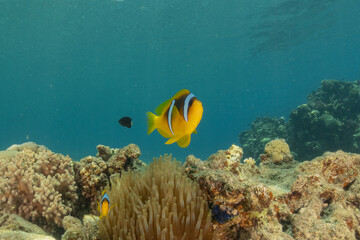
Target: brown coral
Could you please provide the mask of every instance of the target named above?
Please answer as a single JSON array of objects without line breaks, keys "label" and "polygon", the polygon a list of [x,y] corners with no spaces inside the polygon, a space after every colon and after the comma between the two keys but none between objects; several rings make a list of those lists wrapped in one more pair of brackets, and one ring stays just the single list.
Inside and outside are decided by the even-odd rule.
[{"label": "brown coral", "polygon": [[155,159],[143,175],[136,173],[124,173],[121,177],[116,177],[112,179],[112,188],[108,192],[111,202],[114,206],[110,211],[108,217],[105,217],[100,220],[100,229],[102,239],[210,239],[218,239],[219,237],[217,232],[212,231],[209,209],[207,203],[202,197],[199,187],[183,174],[183,169],[178,162],[172,161],[170,155],[159,159]]},{"label": "brown coral", "polygon": [[77,199],[72,161],[70,157],[54,153],[49,150],[43,150],[36,152],[25,148],[10,159],[0,159],[0,210],[6,213],[14,213],[41,225],[51,226],[53,224],[60,226],[63,217],[71,213],[73,206]]}]

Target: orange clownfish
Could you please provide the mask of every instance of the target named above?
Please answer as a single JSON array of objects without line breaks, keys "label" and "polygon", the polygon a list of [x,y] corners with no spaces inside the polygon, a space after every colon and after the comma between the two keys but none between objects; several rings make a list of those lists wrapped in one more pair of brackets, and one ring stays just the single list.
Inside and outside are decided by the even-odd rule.
[{"label": "orange clownfish", "polygon": [[100,213],[99,220],[103,217],[108,215],[109,212],[111,208],[112,208],[116,205],[114,205],[110,207],[110,200],[108,194],[107,195],[106,191],[105,189],[102,193],[102,196],[100,204],[98,201],[98,210]]},{"label": "orange clownfish", "polygon": [[202,119],[203,111],[202,103],[191,93],[186,89],[178,91],[174,96],[158,106],[155,111],[156,115],[150,112],[147,113],[148,125],[148,135],[156,129],[162,136],[170,139],[164,144],[171,144],[175,142],[181,147],[184,148],[190,144],[192,133],[196,133],[196,128]]}]

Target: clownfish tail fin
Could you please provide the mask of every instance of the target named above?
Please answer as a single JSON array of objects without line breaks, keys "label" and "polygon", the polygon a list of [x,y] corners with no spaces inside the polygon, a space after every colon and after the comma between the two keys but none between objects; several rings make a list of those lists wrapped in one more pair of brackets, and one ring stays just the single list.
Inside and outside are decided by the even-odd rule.
[{"label": "clownfish tail fin", "polygon": [[156,128],[155,122],[158,117],[154,114],[150,112],[147,112],[147,121],[148,129],[147,134],[149,134],[153,132]]}]

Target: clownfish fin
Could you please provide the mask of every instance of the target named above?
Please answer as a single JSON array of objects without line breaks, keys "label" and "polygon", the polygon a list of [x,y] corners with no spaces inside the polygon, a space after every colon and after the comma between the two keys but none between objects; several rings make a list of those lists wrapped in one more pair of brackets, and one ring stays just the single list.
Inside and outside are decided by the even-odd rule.
[{"label": "clownfish fin", "polygon": [[182,96],[185,95],[191,94],[190,93],[190,91],[186,89],[183,89],[181,90],[175,94],[172,98],[173,99],[177,99]]},{"label": "clownfish fin", "polygon": [[186,135],[181,138],[177,141],[178,146],[184,148],[186,148],[190,143],[191,139],[191,135],[189,134],[187,135]]},{"label": "clownfish fin", "polygon": [[111,206],[109,210],[110,211],[113,207],[117,205],[118,204],[115,204]]},{"label": "clownfish fin", "polygon": [[161,104],[155,109],[155,113],[158,115],[160,115],[170,106],[172,99],[169,99],[167,100]]},{"label": "clownfish fin", "polygon": [[156,128],[156,127],[155,123],[157,118],[159,117],[154,114],[150,112],[147,112],[147,121],[148,129],[147,134],[149,134],[153,132]]},{"label": "clownfish fin", "polygon": [[166,141],[165,144],[171,144],[176,142],[182,137],[180,136],[175,136],[171,138]]},{"label": "clownfish fin", "polygon": [[177,141],[179,139],[175,137],[174,137],[169,139],[164,143],[167,144],[171,144]]}]

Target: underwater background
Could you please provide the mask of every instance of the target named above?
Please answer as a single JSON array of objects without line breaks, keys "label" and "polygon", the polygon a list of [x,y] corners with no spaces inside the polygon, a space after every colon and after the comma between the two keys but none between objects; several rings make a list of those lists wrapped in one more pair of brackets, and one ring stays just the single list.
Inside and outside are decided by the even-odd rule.
[{"label": "underwater background", "polygon": [[[163,1],[128,0],[118,1],[103,0],[99,1],[33,1],[1,0],[0,5],[0,113],[0,147],[4,149],[13,144],[31,141],[45,145],[54,151],[69,155],[75,160],[94,153],[98,143],[118,148],[134,142],[142,149],[141,159],[146,162],[163,153],[171,153],[182,162],[189,153],[204,159],[218,149],[227,149],[232,143],[239,144],[239,133],[247,129],[256,117],[266,116],[287,118],[290,111],[306,101],[306,97],[310,92],[319,88],[322,79],[334,79],[352,81],[359,79],[360,71],[360,2],[355,0],[281,0],[177,1],[173,0]],[[146,111],[153,111],[161,103],[183,88],[188,88],[204,105],[204,116],[188,148],[182,149],[175,145],[164,145],[165,139],[158,134],[146,135]],[[117,121],[125,115],[133,118],[133,127],[129,129],[120,126]]]}]

